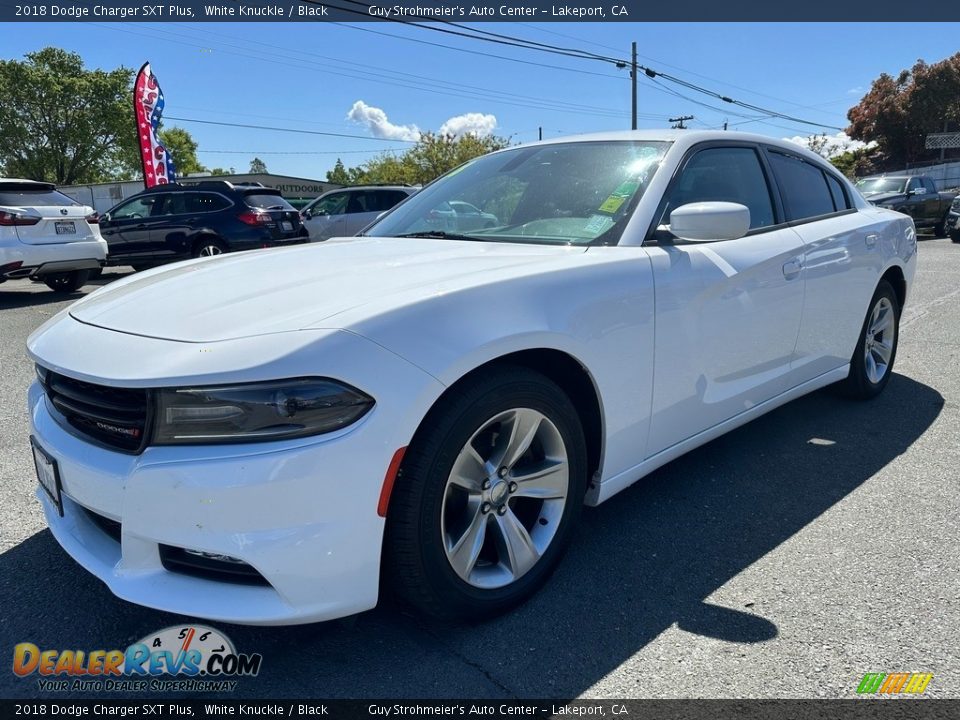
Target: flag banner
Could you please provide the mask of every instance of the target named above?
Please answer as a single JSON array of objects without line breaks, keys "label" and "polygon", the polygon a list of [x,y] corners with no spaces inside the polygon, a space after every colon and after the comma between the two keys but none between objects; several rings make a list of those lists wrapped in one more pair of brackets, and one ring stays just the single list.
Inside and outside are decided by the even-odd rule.
[{"label": "flag banner", "polygon": [[158,134],[164,103],[163,94],[148,61],[141,68],[137,76],[134,88],[134,104],[145,187],[149,188],[158,185],[175,182],[175,167],[172,159],[160,139]]}]

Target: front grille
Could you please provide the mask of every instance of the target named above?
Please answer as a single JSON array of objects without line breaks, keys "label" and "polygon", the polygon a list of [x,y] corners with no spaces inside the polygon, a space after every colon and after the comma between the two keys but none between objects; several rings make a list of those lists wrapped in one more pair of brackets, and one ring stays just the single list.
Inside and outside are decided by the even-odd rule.
[{"label": "front grille", "polygon": [[121,543],[121,523],[94,512],[86,508],[82,508],[86,514],[105,534],[118,543]]},{"label": "front grille", "polygon": [[48,398],[53,406],[73,428],[92,439],[107,446],[131,453],[141,452],[147,442],[149,414],[149,398],[147,390],[117,388],[80,381],[38,367],[38,375]]},{"label": "front grille", "polygon": [[220,560],[217,556],[205,553],[191,552],[181,548],[160,544],[159,551],[162,564],[167,571],[185,574],[204,579],[237,584],[256,585],[269,585],[266,579],[252,566],[239,560]]}]

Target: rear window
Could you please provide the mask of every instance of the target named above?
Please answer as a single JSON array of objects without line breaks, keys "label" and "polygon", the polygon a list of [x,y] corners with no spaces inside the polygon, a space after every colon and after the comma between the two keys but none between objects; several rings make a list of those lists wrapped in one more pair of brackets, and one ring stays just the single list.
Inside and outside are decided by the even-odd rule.
[{"label": "rear window", "polygon": [[9,207],[38,206],[80,206],[80,203],[58,191],[40,190],[19,190],[15,191],[5,190],[0,190],[0,205]]},{"label": "rear window", "polygon": [[825,173],[815,166],[796,157],[771,150],[769,157],[784,197],[788,220],[802,220],[830,214],[835,212],[834,198],[828,185]]},{"label": "rear window", "polygon": [[292,205],[279,195],[265,194],[251,194],[245,196],[245,203],[249,206],[261,209],[272,209],[295,210]]}]

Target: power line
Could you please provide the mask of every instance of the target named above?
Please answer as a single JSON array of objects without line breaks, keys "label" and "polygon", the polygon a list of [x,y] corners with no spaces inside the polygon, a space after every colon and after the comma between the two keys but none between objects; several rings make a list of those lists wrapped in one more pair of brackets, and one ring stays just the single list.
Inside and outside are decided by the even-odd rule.
[{"label": "power line", "polygon": [[211,125],[283,132],[292,133],[346,138],[377,141],[414,143],[417,141],[392,138],[380,138],[369,136],[298,129],[275,127],[247,124],[232,123],[171,116],[167,115],[165,119]]}]

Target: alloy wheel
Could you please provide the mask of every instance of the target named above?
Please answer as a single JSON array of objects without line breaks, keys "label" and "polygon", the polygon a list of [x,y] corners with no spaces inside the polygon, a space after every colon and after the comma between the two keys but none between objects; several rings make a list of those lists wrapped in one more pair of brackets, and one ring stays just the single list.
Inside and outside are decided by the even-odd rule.
[{"label": "alloy wheel", "polygon": [[895,316],[893,306],[889,299],[885,297],[880,297],[872,310],[867,326],[866,335],[864,346],[866,374],[871,383],[876,384],[882,380],[888,371],[894,348],[895,335],[894,328]]}]

